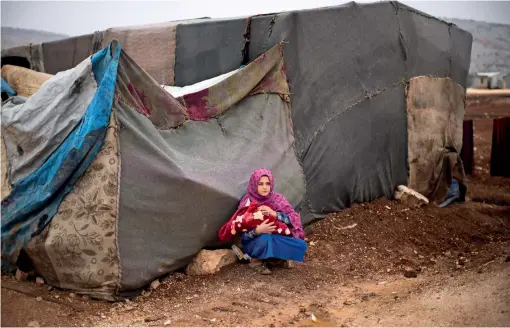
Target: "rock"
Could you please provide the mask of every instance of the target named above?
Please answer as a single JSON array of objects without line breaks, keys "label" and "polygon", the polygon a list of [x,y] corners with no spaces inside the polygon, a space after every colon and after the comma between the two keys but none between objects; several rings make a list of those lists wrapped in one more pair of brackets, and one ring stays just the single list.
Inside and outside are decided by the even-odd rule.
[{"label": "rock", "polygon": [[222,249],[218,250],[201,250],[185,270],[188,275],[204,275],[213,274],[219,271],[223,267],[237,262],[237,257],[233,251],[229,249]]},{"label": "rock", "polygon": [[415,269],[408,267],[406,267],[404,271],[404,276],[408,278],[415,278],[417,277],[417,273]]},{"label": "rock", "polygon": [[100,316],[103,320],[104,318],[105,320],[106,316],[105,314],[101,314]]},{"label": "rock", "polygon": [[50,291],[54,290],[54,287],[53,286],[49,286],[48,285],[47,290]]},{"label": "rock", "polygon": [[[373,292],[370,293],[361,295],[361,300],[363,301],[367,301],[377,296],[377,294]],[[344,303],[345,305],[345,302]]]},{"label": "rock", "polygon": [[35,321],[31,321],[26,325],[29,327],[40,327],[40,326],[39,322],[34,320]]},{"label": "rock", "polygon": [[148,317],[147,317],[143,320],[146,322],[150,322],[157,321],[163,319],[165,319],[165,316],[163,315],[156,315]]},{"label": "rock", "polygon": [[166,326],[170,325],[172,321],[170,320],[168,320],[164,322],[165,327]]},{"label": "rock", "polygon": [[152,294],[148,291],[142,290],[141,295],[144,296],[149,296]]},{"label": "rock", "polygon": [[68,295],[72,298],[75,298],[77,295],[75,293],[71,293]]},{"label": "rock", "polygon": [[28,278],[28,273],[22,271],[18,269],[17,268],[15,275],[15,279],[19,281],[26,281]]},{"label": "rock", "polygon": [[349,306],[354,304],[356,303],[352,300],[347,300],[343,302],[343,304]]},{"label": "rock", "polygon": [[160,281],[157,279],[153,281],[150,285],[151,290],[156,290],[160,285]]},{"label": "rock", "polygon": [[36,296],[36,301],[40,302],[41,300],[42,302],[43,298],[39,296],[37,298]]},{"label": "rock", "polygon": [[86,295],[82,295],[82,299],[84,300],[88,300],[86,301],[90,300],[90,296]]},{"label": "rock", "polygon": [[404,204],[415,207],[420,207],[429,203],[429,201],[426,197],[412,189],[408,188],[408,187],[403,185],[399,185],[395,191],[394,198],[398,200]]},{"label": "rock", "polygon": [[172,276],[176,279],[174,280],[180,281],[184,279],[185,277],[185,275],[179,272],[176,273]]},{"label": "rock", "polygon": [[505,260],[505,262],[510,262],[510,255],[508,255]]},{"label": "rock", "polygon": [[41,277],[36,277],[36,283],[39,284],[45,284],[45,282],[43,278]]}]

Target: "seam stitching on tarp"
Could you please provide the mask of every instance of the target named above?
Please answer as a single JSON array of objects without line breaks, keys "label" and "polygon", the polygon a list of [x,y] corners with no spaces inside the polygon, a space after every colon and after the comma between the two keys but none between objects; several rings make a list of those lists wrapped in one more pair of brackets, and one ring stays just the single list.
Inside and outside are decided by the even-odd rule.
[{"label": "seam stitching on tarp", "polygon": [[399,38],[399,44],[404,57],[404,76],[409,79],[408,74],[408,65],[407,67],[408,57],[407,46],[406,41],[402,32],[399,13],[399,7],[394,5],[398,28]]},{"label": "seam stitching on tarp", "polygon": [[243,35],[244,39],[244,45],[242,50],[241,51],[241,55],[242,59],[241,60],[241,66],[246,65],[249,63],[249,50],[251,34],[251,17],[246,18],[246,24],[245,31]]},{"label": "seam stitching on tarp", "polygon": [[113,119],[116,125],[117,131],[116,139],[117,149],[117,184],[116,207],[116,215],[115,244],[117,249],[118,269],[118,280],[116,286],[116,294],[119,294],[121,288],[122,276],[122,271],[120,250],[119,243],[119,223],[120,205],[121,183],[121,163],[122,161],[120,153],[120,122],[118,118],[117,112],[118,104],[118,99],[114,99],[114,104],[112,107],[112,111]]},{"label": "seam stitching on tarp", "polygon": [[450,46],[449,53],[449,59],[448,57],[449,63],[449,72],[448,76],[451,77],[452,77],[452,64],[453,48],[453,42],[451,32],[451,28],[452,24],[449,24],[448,27],[449,42]]},{"label": "seam stitching on tarp", "polygon": [[324,131],[326,127],[329,123],[350,110],[363,102],[372,98],[388,90],[396,87],[400,85],[405,85],[405,79],[402,79],[385,88],[377,90],[372,93],[367,95],[361,99],[342,110],[336,113],[331,117],[326,119],[326,120],[313,134],[310,140],[304,148],[300,154],[300,158],[307,153],[309,148],[317,136]]},{"label": "seam stitching on tarp", "polygon": [[265,53],[266,51],[267,44],[272,34],[273,28],[275,24],[277,15],[275,14],[272,18],[269,24],[269,29],[268,34],[262,46],[262,53]]}]

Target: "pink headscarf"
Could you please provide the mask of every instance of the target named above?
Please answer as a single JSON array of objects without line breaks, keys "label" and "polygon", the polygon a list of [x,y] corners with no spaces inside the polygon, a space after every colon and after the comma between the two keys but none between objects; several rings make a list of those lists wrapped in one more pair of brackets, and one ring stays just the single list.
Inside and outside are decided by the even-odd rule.
[{"label": "pink headscarf", "polygon": [[[254,171],[250,178],[247,189],[247,194],[242,198],[238,208],[244,207],[248,199],[251,201],[255,201],[261,205],[267,205],[275,211],[287,214],[292,225],[291,231],[294,237],[297,238],[303,239],[305,235],[303,229],[300,216],[282,194],[278,193],[274,191],[274,179],[272,174],[269,170],[261,168]],[[263,176],[268,176],[270,183],[270,193],[266,196],[260,195],[257,191],[258,183]]]}]

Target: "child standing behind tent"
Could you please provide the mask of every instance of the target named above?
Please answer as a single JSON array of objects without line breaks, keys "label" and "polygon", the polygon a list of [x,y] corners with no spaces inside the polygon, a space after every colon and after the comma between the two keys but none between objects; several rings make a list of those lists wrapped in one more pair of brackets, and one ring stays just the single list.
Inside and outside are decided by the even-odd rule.
[{"label": "child standing behind tent", "polygon": [[274,181],[272,173],[266,169],[258,169],[252,173],[247,189],[247,193],[240,201],[239,208],[249,205],[250,202],[255,201],[260,205],[259,210],[265,215],[270,215],[287,225],[291,230],[293,237],[288,237],[271,233],[275,230],[275,226],[265,221],[255,229],[247,232],[242,235],[241,240],[245,252],[252,258],[250,267],[263,274],[272,274],[266,265],[266,260],[271,259],[275,259],[284,260],[284,266],[288,266],[290,260],[303,262],[307,246],[304,240],[304,233],[300,217],[284,196],[274,191]]}]

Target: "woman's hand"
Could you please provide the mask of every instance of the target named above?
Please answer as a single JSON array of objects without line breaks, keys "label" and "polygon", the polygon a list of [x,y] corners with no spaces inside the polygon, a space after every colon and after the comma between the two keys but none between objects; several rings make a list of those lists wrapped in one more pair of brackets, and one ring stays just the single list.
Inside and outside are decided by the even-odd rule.
[{"label": "woman's hand", "polygon": [[256,235],[265,234],[269,234],[273,232],[276,228],[274,224],[275,223],[269,223],[268,220],[264,220],[263,223],[256,227],[258,228],[255,229],[255,233]]},{"label": "woman's hand", "polygon": [[264,205],[259,207],[258,206],[258,210],[262,212],[263,215],[269,215],[276,219],[277,215],[276,211],[273,210],[269,207]]}]

